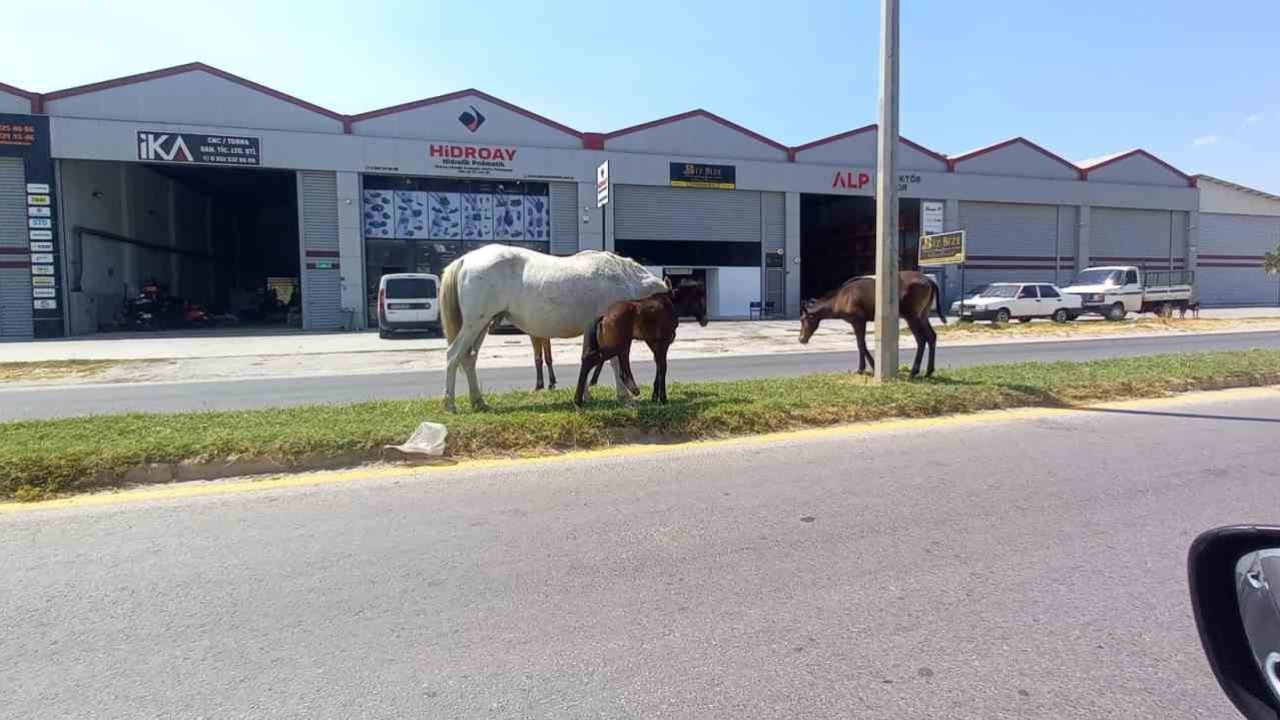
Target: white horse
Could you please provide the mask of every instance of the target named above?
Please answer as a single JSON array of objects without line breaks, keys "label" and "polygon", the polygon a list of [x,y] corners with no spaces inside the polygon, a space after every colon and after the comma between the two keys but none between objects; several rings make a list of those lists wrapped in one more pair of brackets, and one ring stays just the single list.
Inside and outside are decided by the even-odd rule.
[{"label": "white horse", "polygon": [[[611,304],[622,300],[643,299],[669,290],[665,282],[637,263],[609,252],[584,251],[568,257],[556,257],[517,247],[490,244],[462,256],[446,267],[442,276],[440,298],[442,324],[448,341],[445,400],[447,410],[455,411],[456,372],[460,364],[466,372],[473,409],[482,409],[484,403],[475,368],[478,354],[493,319],[504,315],[522,331],[537,338],[570,338],[583,335]],[[614,360],[614,373],[619,399],[630,399]]]}]

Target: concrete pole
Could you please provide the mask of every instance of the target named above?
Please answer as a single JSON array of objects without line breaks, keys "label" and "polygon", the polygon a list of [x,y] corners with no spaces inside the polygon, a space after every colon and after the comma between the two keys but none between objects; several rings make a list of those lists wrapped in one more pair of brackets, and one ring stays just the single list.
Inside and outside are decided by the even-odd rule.
[{"label": "concrete pole", "polygon": [[881,0],[882,11],[877,175],[876,182],[877,223],[875,347],[875,378],[882,381],[896,379],[899,365],[898,338],[898,272],[899,248],[898,197],[895,155],[898,142],[899,36],[899,0]]}]

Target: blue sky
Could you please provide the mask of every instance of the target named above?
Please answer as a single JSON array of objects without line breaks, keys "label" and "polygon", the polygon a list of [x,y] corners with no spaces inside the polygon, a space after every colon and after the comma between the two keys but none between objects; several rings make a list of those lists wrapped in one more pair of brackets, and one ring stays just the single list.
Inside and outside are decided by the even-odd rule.
[{"label": "blue sky", "polygon": [[[52,1],[8,6],[0,32],[0,81],[39,92],[199,60],[343,113],[354,113],[473,86],[581,130],[603,132],[701,106],[785,144],[795,145],[875,121],[879,3],[874,0],[797,1],[488,2],[252,3],[243,2],[73,3]],[[1280,194],[1280,69],[1280,1],[1257,0],[1213,4],[1196,0],[902,0],[902,133],[927,146],[950,155],[1020,134],[1073,161],[1140,146],[1190,173],[1205,172]]]}]

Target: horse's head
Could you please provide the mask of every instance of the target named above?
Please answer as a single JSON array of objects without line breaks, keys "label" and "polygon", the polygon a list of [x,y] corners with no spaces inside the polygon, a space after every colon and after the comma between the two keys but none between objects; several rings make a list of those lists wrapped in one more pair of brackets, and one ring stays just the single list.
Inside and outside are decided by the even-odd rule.
[{"label": "horse's head", "polygon": [[677,286],[672,291],[672,302],[676,309],[677,317],[694,317],[703,328],[708,324],[706,290],[704,285],[700,283]]},{"label": "horse's head", "polygon": [[818,301],[813,299],[805,300],[801,305],[801,324],[799,340],[801,344],[807,344],[819,325],[824,316],[821,311]]}]

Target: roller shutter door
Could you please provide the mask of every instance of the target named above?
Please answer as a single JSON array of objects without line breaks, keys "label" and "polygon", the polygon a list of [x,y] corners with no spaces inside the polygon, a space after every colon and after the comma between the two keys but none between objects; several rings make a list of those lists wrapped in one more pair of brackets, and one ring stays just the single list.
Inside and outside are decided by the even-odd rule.
[{"label": "roller shutter door", "polygon": [[30,252],[27,235],[24,162],[20,159],[0,158],[0,340],[25,340],[33,338],[33,300],[31,280]]},{"label": "roller shutter door", "polygon": [[1280,305],[1280,277],[1265,274],[1261,268],[1261,257],[1280,243],[1280,217],[1201,213],[1200,218],[1200,234],[1196,284],[1198,300],[1207,305]]},{"label": "roller shutter door", "polygon": [[1171,257],[1175,260],[1174,267],[1179,269],[1185,256],[1185,216],[1179,212],[1096,207],[1091,210],[1090,239],[1090,261],[1092,265],[1113,264],[1129,264],[1148,267],[1152,269],[1169,269]]},{"label": "roller shutter door", "polygon": [[[781,251],[785,252],[785,194],[773,192],[761,192],[762,212],[763,249],[766,255],[773,255]],[[768,267],[767,261],[764,277],[764,302],[773,304],[775,314],[785,315],[785,274],[786,260],[784,254],[783,267]]]},{"label": "roller shutter door", "polygon": [[959,207],[959,227],[966,231],[967,259],[964,282],[967,288],[994,282],[1055,282],[1055,259],[1060,254],[1058,279],[1064,282],[1072,275],[1073,261],[1069,239],[1059,240],[1059,208],[1054,205],[1042,205],[972,202],[960,202]]},{"label": "roller shutter door", "polygon": [[571,255],[579,252],[578,187],[576,183],[554,182],[549,184],[551,215],[551,237],[550,252],[555,255]]},{"label": "roller shutter door", "polygon": [[299,211],[303,250],[303,321],[305,329],[339,329],[342,323],[339,257],[337,184],[335,172],[298,171]]},{"label": "roller shutter door", "polygon": [[614,187],[614,237],[627,240],[761,242],[761,192],[649,186],[619,185]]}]

